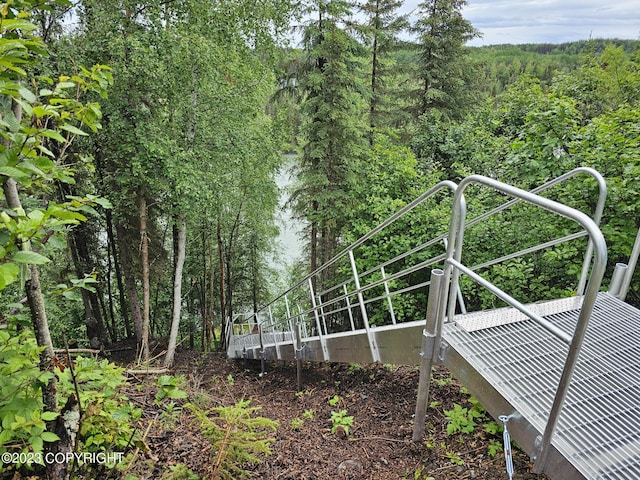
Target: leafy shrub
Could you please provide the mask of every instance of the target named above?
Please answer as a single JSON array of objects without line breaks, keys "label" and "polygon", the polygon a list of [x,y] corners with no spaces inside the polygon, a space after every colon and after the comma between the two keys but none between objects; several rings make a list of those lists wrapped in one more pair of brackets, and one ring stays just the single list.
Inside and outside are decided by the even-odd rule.
[{"label": "leafy shrub", "polygon": [[72,369],[57,370],[59,381],[59,390],[64,398],[75,392],[76,384],[80,397],[80,404],[83,412],[78,437],[78,451],[90,452],[95,451],[102,451],[109,452],[122,451],[132,442],[134,435],[134,422],[140,418],[142,412],[139,408],[135,408],[126,396],[120,392],[126,381],[123,368],[119,367],[105,359],[100,361],[86,357],[79,357],[74,360],[73,370],[75,377],[75,386],[72,376]]},{"label": "leafy shrub", "polygon": [[331,412],[330,422],[332,423],[331,433],[334,434],[340,429],[344,430],[345,436],[349,434],[350,427],[354,425],[353,424],[354,416],[348,416],[346,410],[342,410],[338,412],[334,411]]},{"label": "leafy shrub", "polygon": [[38,365],[38,356],[42,349],[37,346],[35,338],[30,330],[20,330],[11,325],[0,328],[0,417],[2,421],[0,425],[0,453],[11,452],[31,452],[38,453],[42,452],[44,442],[50,442],[58,439],[57,435],[46,431],[45,422],[55,419],[57,413],[43,412],[41,385],[46,384],[54,375],[50,372],[40,372]]},{"label": "leafy shrub", "polygon": [[160,404],[165,398],[174,399],[183,399],[187,398],[187,393],[181,388],[184,381],[184,377],[177,377],[170,375],[163,375],[158,378],[157,385],[159,386],[155,396],[155,403]]},{"label": "leafy shrub", "polygon": [[[54,433],[46,431],[46,422],[56,419],[58,413],[43,412],[42,386],[52,378],[54,373],[40,371],[38,364],[40,350],[30,329],[19,329],[10,324],[0,329],[0,419],[0,452],[25,453],[42,453],[45,443],[59,440]],[[55,374],[59,379],[57,387],[62,403],[72,394],[79,394],[82,415],[78,435],[77,451],[90,452],[109,452],[123,451],[134,439],[134,423],[141,415],[140,409],[135,408],[120,391],[125,382],[124,370],[106,360],[98,361],[92,358],[77,357],[73,364],[74,382],[71,368],[61,366],[55,368]],[[19,468],[24,465],[16,462],[12,467]]]}]

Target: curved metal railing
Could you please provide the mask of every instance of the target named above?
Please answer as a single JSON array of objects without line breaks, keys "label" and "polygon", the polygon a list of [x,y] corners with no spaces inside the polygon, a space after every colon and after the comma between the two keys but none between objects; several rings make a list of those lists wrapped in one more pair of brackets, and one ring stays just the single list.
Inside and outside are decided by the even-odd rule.
[{"label": "curved metal railing", "polygon": [[[541,472],[544,467],[555,428],[566,397],[589,321],[604,274],[607,260],[607,251],[605,239],[598,226],[599,212],[594,219],[575,209],[554,201],[483,176],[473,175],[461,181],[455,194],[451,222],[444,279],[445,288],[449,288],[448,296],[441,303],[441,309],[438,320],[440,326],[445,319],[451,321],[455,315],[458,281],[460,274],[464,274],[508,304],[520,311],[568,345],[567,356],[541,441],[536,460],[536,471]],[[472,184],[481,185],[554,213],[571,220],[580,225],[589,237],[589,255],[594,255],[591,270],[584,293],[582,305],[574,332],[570,335],[540,316],[536,314],[514,298],[464,265],[461,260],[462,256],[466,211],[464,199],[464,191]]]},{"label": "curved metal railing", "polygon": [[[393,301],[394,297],[426,288],[431,282],[425,274],[420,281],[394,287],[394,282],[400,282],[415,273],[436,265],[443,265],[449,232],[444,232],[362,272],[357,271],[355,254],[356,250],[399,219],[443,190],[456,191],[457,184],[445,180],[430,189],[349,246],[333,258],[251,315],[244,325],[230,322],[227,327],[228,342],[234,336],[237,344],[251,346],[259,343],[276,343],[284,341],[292,341],[295,329],[294,324],[301,321],[303,337],[320,337],[336,330],[327,324],[327,319],[339,317],[348,318],[345,328],[352,331],[363,328],[370,334],[370,327],[367,312],[376,302],[388,311],[388,323],[396,324],[396,316]],[[593,214],[593,220],[597,225],[600,220],[606,197],[606,188],[604,180],[598,172],[590,168],[579,167],[530,191],[531,195],[540,194],[563,182],[578,175],[586,175],[593,178],[598,187],[599,193]],[[469,267],[474,272],[480,269],[584,236],[585,232],[578,232]],[[336,267],[342,261],[342,268],[349,276],[317,292],[314,279],[318,279],[332,268]],[[466,222],[465,227],[472,226],[522,201],[516,197]],[[579,296],[583,291],[592,255],[591,242],[587,249],[577,290]],[[438,248],[442,245],[442,253],[421,258],[431,247]],[[458,289],[458,305],[464,313],[465,307]],[[390,273],[391,266],[403,264],[409,265]],[[460,198],[461,205],[464,209],[464,199]]]}]

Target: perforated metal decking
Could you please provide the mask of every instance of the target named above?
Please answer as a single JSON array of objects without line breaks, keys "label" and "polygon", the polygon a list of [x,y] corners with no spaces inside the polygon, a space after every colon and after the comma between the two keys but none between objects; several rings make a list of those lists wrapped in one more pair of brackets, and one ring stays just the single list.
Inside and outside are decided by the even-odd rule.
[{"label": "perforated metal decking", "polygon": [[[599,293],[571,385],[552,441],[553,451],[545,469],[552,478],[567,479],[574,478],[627,480],[640,479],[640,311],[608,294]],[[441,360],[470,390],[496,418],[500,415],[510,415],[509,428],[516,441],[530,454],[536,455],[536,440],[543,432],[564,363],[567,346],[531,320],[519,320],[505,324],[514,313],[513,308],[491,313],[493,326],[488,327],[482,313],[456,317],[456,321],[444,325],[442,335],[444,346]],[[579,302],[563,300],[545,304],[546,318],[568,333],[574,330],[579,310]]]}]

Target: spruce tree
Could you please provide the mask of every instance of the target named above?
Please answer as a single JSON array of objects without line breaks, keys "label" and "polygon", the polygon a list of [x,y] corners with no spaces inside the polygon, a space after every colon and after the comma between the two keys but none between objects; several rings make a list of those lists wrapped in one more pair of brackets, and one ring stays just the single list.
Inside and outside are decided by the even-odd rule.
[{"label": "spruce tree", "polygon": [[357,166],[366,151],[366,127],[362,113],[366,109],[363,96],[361,47],[344,26],[351,13],[349,5],[341,0],[314,3],[318,18],[309,23],[304,31],[305,67],[301,73],[300,84],[306,96],[301,108],[306,120],[303,129],[305,144],[303,148],[298,176],[300,184],[293,197],[293,204],[299,215],[309,223],[310,266],[312,271],[335,254],[345,215],[352,201],[351,192]]},{"label": "spruce tree", "polygon": [[451,118],[460,117],[466,107],[472,100],[468,86],[473,76],[471,63],[467,61],[466,42],[481,35],[461,14],[461,9],[467,4],[466,0],[425,0],[419,7],[418,19],[412,29],[418,36],[418,47],[417,78],[420,85],[414,93],[414,114],[418,117],[435,108]]},{"label": "spruce tree", "polygon": [[402,45],[399,35],[409,28],[408,15],[398,15],[397,11],[403,4],[403,0],[367,0],[358,7],[365,16],[365,20],[360,28],[365,44],[369,49],[368,55],[370,60],[368,75],[369,91],[369,142],[373,145],[376,128],[383,128],[391,126],[397,116],[398,104],[397,100],[398,94],[391,89],[394,82],[389,81],[398,74],[398,66],[393,55]]}]

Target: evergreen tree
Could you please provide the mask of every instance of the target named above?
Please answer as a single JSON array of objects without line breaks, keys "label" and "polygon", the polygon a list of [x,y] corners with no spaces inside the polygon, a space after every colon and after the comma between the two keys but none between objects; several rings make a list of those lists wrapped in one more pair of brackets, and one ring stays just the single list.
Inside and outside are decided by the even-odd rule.
[{"label": "evergreen tree", "polygon": [[403,4],[403,0],[367,0],[358,7],[366,18],[361,31],[366,44],[370,50],[369,55],[370,60],[369,83],[371,89],[369,99],[369,141],[373,145],[376,128],[389,126],[397,110],[397,92],[392,92],[390,79],[393,75],[397,75],[397,63],[393,55],[402,45],[398,35],[409,28],[408,15],[398,15],[397,11]]},{"label": "evergreen tree", "polygon": [[427,0],[419,5],[419,17],[412,30],[418,35],[418,47],[419,53],[416,76],[419,82],[419,86],[415,93],[414,115],[419,116],[425,114],[432,108],[442,111],[452,118],[460,117],[472,100],[469,89],[469,84],[473,76],[471,65],[467,60],[466,42],[481,35],[470,23],[462,17],[461,10],[466,4],[466,0]]},{"label": "evergreen tree", "polygon": [[304,47],[307,54],[306,69],[301,74],[300,83],[306,95],[302,108],[307,123],[302,127],[305,138],[299,174],[300,185],[293,197],[294,206],[300,216],[309,223],[310,233],[309,241],[311,270],[330,259],[335,252],[344,222],[344,216],[349,207],[355,170],[366,149],[365,126],[362,114],[365,108],[363,95],[361,47],[354,38],[344,27],[344,21],[348,19],[351,12],[348,4],[340,0],[316,3],[317,19],[306,27],[304,34]]}]

